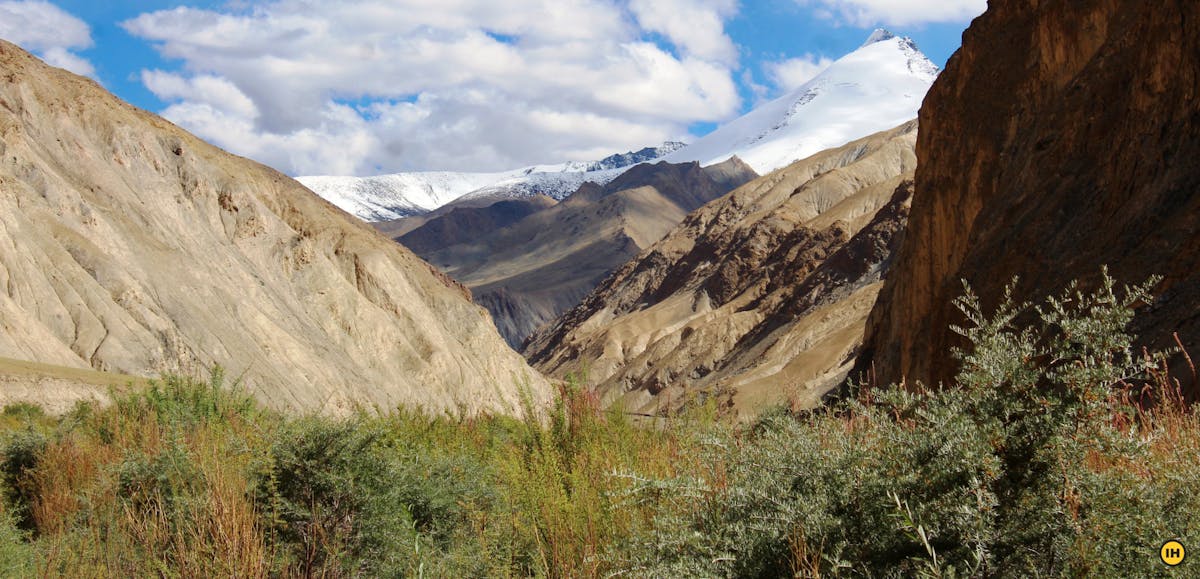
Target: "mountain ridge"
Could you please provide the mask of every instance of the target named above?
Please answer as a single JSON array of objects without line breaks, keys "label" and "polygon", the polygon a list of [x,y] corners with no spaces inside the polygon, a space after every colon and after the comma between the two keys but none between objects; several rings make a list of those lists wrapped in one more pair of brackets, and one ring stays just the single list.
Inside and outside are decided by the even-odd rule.
[{"label": "mountain ridge", "polygon": [[[539,326],[572,306],[614,269],[656,241],[694,209],[758,175],[737,159],[713,167],[701,168],[698,163],[672,164],[663,162],[638,164],[606,185],[586,183],[568,198],[498,229],[473,234],[452,244],[419,253],[422,257],[471,288],[476,302],[486,306],[509,344],[516,347]],[[445,216],[399,238],[403,240],[449,217]]]},{"label": "mountain ridge", "polygon": [[[1200,90],[1200,40],[1189,32],[1200,29],[1200,3],[1175,1],[1148,3],[1125,0],[1082,0],[1050,2],[994,1],[964,34],[962,47],[952,58],[922,107],[915,195],[908,234],[875,312],[860,367],[884,385],[896,382],[950,383],[958,368],[950,348],[967,346],[949,327],[965,323],[953,303],[967,281],[988,309],[997,307],[1014,275],[1020,278],[1015,293],[1035,302],[1048,295],[1058,295],[1076,279],[1084,290],[1099,282],[1102,265],[1122,284],[1141,284],[1153,275],[1163,276],[1154,302],[1142,309],[1130,331],[1152,349],[1176,347],[1174,333],[1194,356],[1200,349],[1200,212],[1200,116],[1195,103]],[[1173,376],[1194,384],[1194,370],[1185,366]]]},{"label": "mountain ridge", "polygon": [[768,405],[785,404],[806,408],[816,405],[848,372],[893,249],[901,237],[910,197],[917,124],[913,122],[821,153],[753,181],[689,214],[677,227],[610,275],[576,306],[537,331],[522,349],[532,365],[558,378],[585,373],[604,404],[620,404],[628,411],[653,414],[670,412],[709,398],[746,420]]},{"label": "mountain ridge", "polygon": [[641,150],[615,154],[593,162],[570,162],[553,165],[535,165],[502,172],[413,172],[364,177],[340,176],[301,176],[296,179],[322,197],[364,221],[381,222],[423,215],[469,195],[481,198],[494,197],[498,199],[542,195],[561,200],[587,182],[605,184],[636,164],[652,161],[680,148],[682,143],[668,141],[658,147],[646,147]]},{"label": "mountain ridge", "polygon": [[535,401],[549,399],[549,385],[498,339],[485,312],[467,301],[465,288],[277,171],[217,149],[163,119],[118,100],[94,82],[47,65],[5,41],[0,46],[0,283],[0,357],[152,377],[165,372],[201,373],[216,363],[224,366],[268,405],[281,409],[346,413],[356,407],[422,407],[431,412],[522,412],[516,381],[525,380]]},{"label": "mountain ridge", "polygon": [[898,36],[879,28],[856,50],[843,56],[802,86],[727,123],[690,144],[669,141],[660,146],[612,156],[598,162],[535,166],[499,173],[406,173],[368,177],[298,177],[299,181],[346,210],[369,222],[384,222],[424,215],[455,201],[478,205],[501,199],[543,194],[561,201],[586,181],[604,185],[635,164],[662,159],[673,163],[700,162],[702,166],[716,165],[736,155],[761,175],[783,167],[795,161],[873,133],[889,129],[915,117],[925,95],[939,71],[910,38]]}]

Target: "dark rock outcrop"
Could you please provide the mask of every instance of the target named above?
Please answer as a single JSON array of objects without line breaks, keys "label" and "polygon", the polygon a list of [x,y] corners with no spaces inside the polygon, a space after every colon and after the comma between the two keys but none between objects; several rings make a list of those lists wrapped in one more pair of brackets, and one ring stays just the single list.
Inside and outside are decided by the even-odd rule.
[{"label": "dark rock outcrop", "polygon": [[1164,275],[1157,302],[1143,311],[1133,329],[1144,343],[1159,346],[1171,343],[1175,331],[1194,355],[1200,351],[1200,4],[1192,0],[991,0],[989,10],[964,33],[964,43],[935,84],[921,109],[916,188],[906,240],[872,317],[867,346],[859,367],[873,366],[880,383],[908,380],[947,382],[957,369],[948,351],[960,342],[947,326],[963,321],[952,303],[965,279],[982,296],[985,306],[994,305],[1011,276],[1021,276],[1018,293],[1031,299],[1057,292],[1075,278],[1094,284],[1104,263],[1117,280],[1138,284],[1152,275]]},{"label": "dark rock outcrop", "polygon": [[588,165],[588,171],[601,171],[622,168],[655,160],[680,149],[686,146],[685,143],[669,141],[657,147],[646,147],[641,150],[615,154],[609,156]]}]

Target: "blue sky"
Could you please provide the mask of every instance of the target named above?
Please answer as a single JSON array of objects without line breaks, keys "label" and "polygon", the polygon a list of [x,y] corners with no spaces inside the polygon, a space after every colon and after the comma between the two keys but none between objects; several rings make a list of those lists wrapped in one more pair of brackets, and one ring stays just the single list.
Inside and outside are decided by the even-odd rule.
[{"label": "blue sky", "polygon": [[0,34],[55,64],[93,77],[121,98],[158,113],[218,145],[293,174],[366,174],[413,170],[500,170],[528,164],[590,159],[667,140],[694,138],[764,101],[787,93],[837,58],[856,49],[877,25],[911,37],[939,67],[959,45],[962,31],[985,6],[985,0],[514,0],[500,3],[481,0],[272,0],[189,1],[183,0],[0,0]]}]

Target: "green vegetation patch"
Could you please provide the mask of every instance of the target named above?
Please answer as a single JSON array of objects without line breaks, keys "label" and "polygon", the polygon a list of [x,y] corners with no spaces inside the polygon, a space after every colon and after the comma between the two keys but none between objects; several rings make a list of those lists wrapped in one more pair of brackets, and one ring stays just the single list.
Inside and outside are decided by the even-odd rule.
[{"label": "green vegetation patch", "polygon": [[402,410],[343,418],[286,416],[266,410],[216,372],[205,381],[170,376],[134,392],[113,395],[113,404],[103,408],[84,403],[57,419],[25,404],[0,411],[0,573],[6,576],[477,577],[1161,576],[1169,573],[1157,551],[1170,538],[1194,544],[1200,498],[1200,423],[1165,370],[1166,356],[1135,351],[1125,330],[1150,287],[1118,288],[1110,280],[1090,292],[1075,287],[1035,307],[1009,298],[989,312],[969,290],[957,302],[967,321],[957,330],[970,346],[954,353],[963,368],[952,386],[853,387],[840,403],[800,415],[773,408],[752,425],[736,427],[717,421],[712,406],[667,419],[655,429],[637,427],[618,409],[603,409],[581,379],[562,386],[556,405],[539,418],[426,416]]}]

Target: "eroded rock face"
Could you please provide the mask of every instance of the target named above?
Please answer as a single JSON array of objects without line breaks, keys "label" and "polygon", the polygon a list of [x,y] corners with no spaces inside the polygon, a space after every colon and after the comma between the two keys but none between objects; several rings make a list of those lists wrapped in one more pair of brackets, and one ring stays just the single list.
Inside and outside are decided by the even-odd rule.
[{"label": "eroded rock face", "polygon": [[547,400],[549,385],[496,335],[486,311],[470,303],[467,291],[405,250],[346,215],[282,174],[216,149],[163,120],[121,102],[90,81],[47,66],[11,44],[0,42],[0,315],[0,356],[58,365],[151,376],[164,372],[200,373],[219,363],[275,408],[341,412],[357,405],[387,409],[403,405],[435,411],[520,412],[517,382],[527,381],[536,399]]},{"label": "eroded rock face", "polygon": [[524,351],[535,367],[555,376],[584,372],[608,403],[621,402],[627,410],[654,413],[713,396],[746,418],[768,405],[789,402],[799,407],[812,407],[845,376],[861,342],[864,326],[906,219],[915,160],[916,122],[822,153],[754,181],[690,214],[685,221],[636,259],[624,265],[577,306],[534,335]]},{"label": "eroded rock face", "polygon": [[989,9],[964,35],[964,43],[935,84],[921,109],[916,188],[908,234],[872,319],[867,355],[859,366],[873,365],[881,384],[900,380],[947,381],[957,367],[948,350],[958,342],[947,326],[963,321],[950,302],[963,291],[959,279],[966,279],[990,306],[996,303],[1006,282],[1019,274],[1018,294],[1034,299],[1058,291],[1074,278],[1094,283],[1104,263],[1118,280],[1138,284],[1153,274],[1164,275],[1159,301],[1142,313],[1134,330],[1147,344],[1164,345],[1177,330],[1193,356],[1199,351],[1200,239],[1200,3],[1189,0],[1143,2],[1132,0],[991,0]]}]

